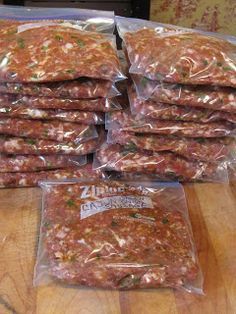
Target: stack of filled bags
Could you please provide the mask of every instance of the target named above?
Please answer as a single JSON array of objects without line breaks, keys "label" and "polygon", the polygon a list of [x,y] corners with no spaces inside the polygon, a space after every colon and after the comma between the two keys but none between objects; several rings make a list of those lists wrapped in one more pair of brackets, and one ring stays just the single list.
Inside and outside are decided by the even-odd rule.
[{"label": "stack of filled bags", "polygon": [[160,179],[176,179],[181,181],[210,180],[222,180],[227,179],[227,167],[235,159],[235,146],[233,138],[235,132],[236,112],[236,39],[182,28],[162,25],[147,21],[118,18],[118,30],[124,42],[125,51],[130,67],[129,71],[132,79],[128,89],[130,108],[110,115],[107,117],[108,143],[97,154],[97,158],[102,168],[125,174],[151,175]]},{"label": "stack of filled bags", "polygon": [[[0,117],[0,187],[25,186],[36,186],[39,180],[51,179],[76,178],[83,176],[90,177],[100,175],[100,171],[93,171],[91,165],[86,163],[86,156],[96,150],[104,142],[104,114],[117,108],[118,104],[111,98],[118,93],[113,84],[122,77],[114,39],[112,34],[105,34],[87,30],[88,24],[85,20],[80,23],[64,21],[39,21],[27,22],[8,21],[2,22],[0,32]],[[85,15],[83,9],[81,15],[89,19],[87,10]],[[90,29],[96,30],[96,25],[89,24]],[[109,19],[110,23],[114,23],[114,19]],[[101,17],[98,25],[101,27]]]}]

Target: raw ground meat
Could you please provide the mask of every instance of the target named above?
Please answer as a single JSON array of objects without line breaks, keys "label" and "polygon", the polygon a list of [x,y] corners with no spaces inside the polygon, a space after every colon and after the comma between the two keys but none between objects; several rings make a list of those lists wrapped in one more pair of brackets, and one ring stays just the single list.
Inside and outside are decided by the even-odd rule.
[{"label": "raw ground meat", "polygon": [[18,136],[30,138],[54,140],[60,142],[72,142],[79,143],[88,139],[97,137],[96,127],[82,124],[73,123],[56,121],[48,121],[50,122],[32,120],[11,118],[0,118],[0,134],[5,134],[14,136]]},{"label": "raw ground meat", "polygon": [[18,108],[19,107],[34,109],[52,109],[75,110],[80,110],[96,112],[107,112],[116,110],[121,108],[117,100],[115,99],[102,98],[92,99],[63,99],[46,97],[24,96],[20,95],[0,94],[0,106],[3,107],[13,108],[14,107]]},{"label": "raw ground meat", "polygon": [[207,138],[222,137],[229,136],[233,136],[235,132],[235,129],[231,123],[216,122],[202,123],[187,122],[177,121],[169,121],[140,118],[131,115],[129,111],[117,111],[119,112],[110,113],[108,116],[106,126],[107,129],[117,129],[130,132],[141,133],[149,133],[167,135],[171,135],[188,137],[197,138],[202,137]]},{"label": "raw ground meat", "polygon": [[24,187],[29,187],[38,186],[39,181],[50,180],[63,180],[68,179],[89,178],[97,178],[103,176],[102,172],[98,170],[99,171],[92,170],[91,164],[80,167],[75,167],[64,169],[50,170],[46,171],[28,172],[4,173],[0,173],[0,188]]},{"label": "raw ground meat", "polygon": [[81,78],[77,80],[67,81],[48,83],[24,83],[26,84],[18,83],[0,83],[0,93],[19,94],[40,97],[63,98],[78,99],[97,98],[102,97],[104,98],[108,96],[111,91],[112,87],[112,82],[104,80],[98,79]]},{"label": "raw ground meat", "polygon": [[117,144],[112,145],[105,145],[95,154],[99,163],[98,168],[106,170],[122,172],[151,174],[151,175],[155,174],[159,176],[166,177],[174,180],[185,181],[212,181],[214,178],[221,179],[221,174],[225,174],[224,164],[209,163],[200,161],[191,161],[170,152],[154,152],[142,150],[132,147],[132,148]]},{"label": "raw ground meat", "polygon": [[[168,287],[181,289],[193,284],[198,275],[199,269],[193,245],[193,241],[188,221],[181,206],[185,207],[176,196],[174,189],[163,187],[152,188],[144,187],[135,187],[127,184],[110,181],[97,181],[84,182],[72,184],[51,186],[46,184],[44,191],[44,207],[41,231],[41,241],[44,248],[39,248],[38,263],[35,269],[36,276],[35,280],[37,284],[37,274],[40,281],[42,273],[68,284],[75,284],[92,287],[115,289],[151,288]],[[82,212],[94,202],[97,202],[99,207],[94,207],[95,213],[81,220]],[[168,197],[176,199],[175,208],[170,205]],[[88,194],[82,197],[83,191]]]},{"label": "raw ground meat", "polygon": [[5,82],[45,82],[71,80],[84,77],[96,78],[113,81],[122,76],[120,70],[119,60],[115,50],[112,45],[113,37],[99,33],[84,31],[58,24],[52,25],[44,25],[42,23],[41,27],[36,27],[32,24],[32,28],[12,33],[8,31],[0,37],[0,54],[1,58],[0,67],[0,81]]},{"label": "raw ground meat", "polygon": [[150,134],[137,134],[129,132],[121,131],[114,131],[110,130],[108,133],[108,142],[113,144],[117,144],[124,145],[128,147],[136,149],[143,149],[152,151],[156,152],[167,151],[171,151],[180,155],[188,159],[199,160],[203,161],[212,162],[227,160],[231,160],[236,158],[236,144],[234,140],[229,138],[222,138],[210,139],[198,138],[194,139],[188,138],[180,138],[172,136],[161,136]]},{"label": "raw ground meat", "polygon": [[171,32],[163,33],[159,33],[154,29],[147,28],[141,29],[135,32],[127,32],[124,36],[124,40],[128,54],[129,59],[131,64],[130,73],[139,74],[153,80],[159,80],[172,83],[191,84],[215,85],[236,87],[236,45],[226,40],[212,36],[189,31],[188,32],[172,30]]},{"label": "raw ground meat", "polygon": [[58,155],[39,156],[35,155],[6,155],[0,154],[0,173],[11,172],[34,172],[42,170],[53,169],[67,168],[76,165],[80,165],[80,157],[74,157]]},{"label": "raw ground meat", "polygon": [[176,120],[195,122],[205,123],[225,120],[236,124],[236,115],[228,112],[218,111],[209,109],[201,108],[195,108],[191,106],[182,106],[159,102],[152,100],[143,100],[138,97],[134,89],[130,87],[129,91],[129,95],[131,110],[133,114],[138,114],[147,118],[165,120]]},{"label": "raw ground meat", "polygon": [[142,98],[146,99],[150,98],[155,101],[164,103],[203,108],[207,108],[213,110],[219,110],[227,112],[234,114],[236,113],[236,90],[232,88],[223,87],[215,86],[203,86],[181,85],[176,84],[162,83],[159,81],[152,81],[144,77],[137,75],[133,75],[132,78],[134,81],[139,94]]},{"label": "raw ground meat", "polygon": [[79,156],[89,154],[95,152],[100,146],[104,141],[104,132],[100,130],[98,138],[89,140],[83,143],[76,145],[73,143],[60,143],[55,141],[35,139],[30,139],[18,137],[8,137],[0,136],[0,153],[11,154],[22,154],[26,155],[30,154],[37,155],[41,155],[62,154]]},{"label": "raw ground meat", "polygon": [[25,119],[48,120],[55,120],[60,121],[80,123],[80,124],[89,125],[104,124],[105,119],[104,118],[104,114],[96,112],[90,112],[74,110],[72,111],[68,111],[57,109],[52,110],[50,109],[42,109],[32,108],[25,106],[18,105],[10,107],[5,107],[0,105],[0,117],[17,118]]}]

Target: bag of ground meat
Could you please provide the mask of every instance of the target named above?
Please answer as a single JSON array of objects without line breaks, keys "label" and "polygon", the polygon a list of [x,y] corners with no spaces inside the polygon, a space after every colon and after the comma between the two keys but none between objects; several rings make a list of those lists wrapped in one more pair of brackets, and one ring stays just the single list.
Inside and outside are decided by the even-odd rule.
[{"label": "bag of ground meat", "polygon": [[1,166],[0,169],[0,173],[13,172],[11,173],[22,172],[33,172],[45,170],[60,169],[66,168],[70,168],[73,166],[81,166],[87,164],[87,156],[75,156],[53,155],[12,155],[0,154],[0,162]]},{"label": "bag of ground meat", "polygon": [[60,142],[71,142],[76,144],[81,143],[94,138],[98,136],[95,126],[75,123],[56,121],[40,121],[24,119],[10,118],[0,118],[0,134],[8,135],[17,136],[34,139],[41,139],[52,140]]},{"label": "bag of ground meat", "polygon": [[103,97],[103,98],[110,97],[114,97],[119,95],[119,92],[116,88],[111,81],[97,79],[81,78],[80,79],[68,81],[43,83],[16,83],[0,82],[0,93],[16,94],[32,96],[43,97],[59,98],[80,99],[89,99]]},{"label": "bag of ground meat", "polygon": [[117,20],[118,31],[124,42],[130,64],[130,73],[138,74],[146,77],[152,80],[159,80],[172,83],[229,86],[236,87],[236,38],[232,36],[228,36],[180,27],[136,19],[129,19],[118,17]]},{"label": "bag of ground meat", "polygon": [[227,163],[225,162],[218,163],[214,162],[207,162],[194,160],[190,160],[179,155],[168,151],[157,152],[140,149],[135,146],[130,146],[115,144],[110,145],[104,144],[96,153],[96,158],[94,162],[94,169],[100,169],[107,171],[123,172],[132,174],[141,173],[145,175],[150,175],[159,179],[186,182],[192,182],[199,181],[201,182],[208,181],[228,182],[227,169]]},{"label": "bag of ground meat", "polygon": [[116,46],[115,37],[111,34],[98,33],[82,30],[63,23],[57,23],[39,22],[41,23],[29,24],[18,26],[15,33],[6,34],[0,38],[0,53],[1,57],[0,66],[0,81],[5,82],[35,83],[44,82],[55,82],[59,81],[72,80],[83,77],[94,78],[113,81],[118,81],[125,78],[121,72],[119,60],[116,51]]},{"label": "bag of ground meat", "polygon": [[218,121],[220,122],[199,123],[193,122],[173,121],[167,120],[157,120],[145,118],[142,119],[138,116],[131,115],[131,113],[127,110],[119,111],[107,114],[106,121],[106,130],[119,130],[138,133],[150,133],[164,135],[171,135],[188,137],[197,138],[209,138],[231,136],[235,136],[235,128],[234,124],[226,122]]},{"label": "bag of ground meat", "polygon": [[56,109],[43,109],[31,108],[26,106],[20,105],[14,105],[10,107],[5,106],[0,104],[0,117],[17,118],[23,119],[42,120],[55,120],[67,122],[73,122],[82,124],[87,125],[97,125],[105,123],[105,118],[103,113],[86,111],[70,110],[71,111]]},{"label": "bag of ground meat", "polygon": [[117,99],[115,98],[110,99],[108,98],[84,99],[55,98],[49,97],[28,96],[18,95],[4,94],[0,94],[0,107],[12,109],[10,108],[16,108],[21,107],[19,108],[40,109],[53,109],[70,110],[74,110],[98,112],[108,112],[115,111],[121,109],[121,107]]},{"label": "bag of ground meat", "polygon": [[110,144],[118,144],[123,145],[131,150],[141,149],[148,150],[155,152],[170,151],[191,160],[197,160],[209,162],[230,161],[236,160],[236,143],[234,139],[226,137],[224,138],[206,139],[208,138],[189,138],[170,136],[161,136],[154,134],[142,134],[122,131],[110,130],[108,131],[107,142]]},{"label": "bag of ground meat", "polygon": [[50,155],[55,154],[68,155],[79,156],[89,154],[94,152],[103,144],[105,140],[104,132],[101,128],[99,131],[98,138],[91,139],[79,144],[71,143],[62,143],[50,140],[16,137],[0,136],[0,153],[19,155]]},{"label": "bag of ground meat", "polygon": [[102,178],[106,176],[102,171],[98,170],[93,170],[91,164],[87,164],[80,167],[71,167],[53,170],[30,172],[16,172],[14,173],[10,172],[0,173],[0,188],[12,188],[29,187],[33,187],[38,186],[38,183],[43,180],[63,180],[83,178]]},{"label": "bag of ground meat", "polygon": [[129,87],[129,98],[130,106],[132,114],[138,115],[142,118],[143,115],[147,118],[163,120],[176,120],[195,122],[205,123],[219,121],[228,121],[232,123],[236,123],[236,115],[228,112],[212,110],[213,109],[199,108],[195,108],[191,106],[183,106],[166,103],[159,102],[151,99],[145,100],[139,98],[135,91],[134,87]]},{"label": "bag of ground meat", "polygon": [[83,9],[69,8],[45,8],[13,6],[0,5],[0,23],[1,29],[6,26],[7,27],[17,25],[21,25],[31,23],[36,23],[47,20],[52,22],[54,21],[58,21],[61,23],[66,23],[83,30],[88,30],[92,31],[109,33],[113,33],[115,26],[115,21],[114,12],[110,11],[100,11]]},{"label": "bag of ground meat", "polygon": [[236,113],[236,89],[228,87],[210,86],[203,86],[185,85],[166,83],[158,81],[153,81],[141,76],[137,75],[131,75],[136,88],[136,90],[140,98],[147,100],[147,99],[151,99],[157,102],[187,106],[203,108],[207,108],[213,110],[219,110],[231,113],[232,115]]},{"label": "bag of ground meat", "polygon": [[34,275],[34,286],[51,283],[53,281],[82,286],[123,290],[147,288],[172,288],[187,291],[191,293],[203,293],[202,288],[203,281],[194,244],[183,187],[178,184],[130,182],[99,180],[79,180],[75,182],[40,182],[43,192],[43,203],[39,245]]}]

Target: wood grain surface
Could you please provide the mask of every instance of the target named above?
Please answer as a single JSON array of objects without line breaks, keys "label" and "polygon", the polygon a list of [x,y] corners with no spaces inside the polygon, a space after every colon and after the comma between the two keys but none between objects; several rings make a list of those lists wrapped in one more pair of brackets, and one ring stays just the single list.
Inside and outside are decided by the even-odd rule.
[{"label": "wood grain surface", "polygon": [[198,296],[166,289],[119,292],[65,287],[55,285],[36,288],[32,287],[33,270],[36,256],[39,224],[40,220],[41,194],[40,189],[10,189],[0,190],[0,314],[108,314],[176,314],[180,313],[187,314],[236,314],[236,184],[227,185],[221,184],[196,184],[194,185],[186,185],[185,189],[194,236],[205,281],[204,286],[205,296]]}]

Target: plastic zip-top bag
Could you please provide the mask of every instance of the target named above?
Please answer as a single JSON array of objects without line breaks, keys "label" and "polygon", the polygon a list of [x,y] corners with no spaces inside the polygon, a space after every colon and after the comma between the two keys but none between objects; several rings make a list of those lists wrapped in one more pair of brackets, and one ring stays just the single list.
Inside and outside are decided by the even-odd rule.
[{"label": "plastic zip-top bag", "polygon": [[73,180],[81,178],[89,178],[89,179],[93,178],[95,179],[100,178],[104,178],[107,176],[100,170],[93,170],[91,163],[85,165],[79,166],[73,166],[65,168],[61,168],[48,170],[44,170],[28,172],[8,172],[0,173],[0,188],[13,188],[32,187],[36,187],[40,181],[45,180],[64,180],[73,179]]},{"label": "plastic zip-top bag", "polygon": [[231,136],[233,137],[235,134],[235,129],[234,124],[229,122],[221,121],[205,123],[187,122],[183,121],[159,120],[151,119],[144,117],[142,119],[138,116],[132,115],[128,109],[123,111],[112,112],[106,115],[106,130],[120,130],[138,133],[151,133],[163,135],[171,135],[188,137],[193,138],[211,138]]},{"label": "plastic zip-top bag", "polygon": [[129,19],[118,17],[116,18],[119,33],[124,42],[130,64],[130,73],[138,74],[146,77],[152,80],[159,80],[172,83],[216,85],[236,87],[236,38],[232,36],[228,36],[175,26],[136,19]]},{"label": "plastic zip-top bag", "polygon": [[38,8],[28,7],[12,6],[8,6],[0,5],[0,26],[7,26],[12,25],[13,22],[17,24],[24,24],[31,21],[35,23],[46,20],[53,21],[57,21],[70,23],[79,29],[92,31],[101,32],[113,33],[115,26],[114,16],[114,12],[110,11],[100,11],[83,9],[69,8]]},{"label": "plastic zip-top bag", "polygon": [[[64,21],[47,21],[42,20],[31,23],[23,22],[19,24],[15,23],[6,26],[2,25],[0,32],[0,53],[1,57],[0,64],[0,81],[5,82],[19,82],[23,83],[52,82],[77,79],[83,77],[96,78],[113,81],[118,81],[124,78],[120,68],[119,60],[117,55],[115,37],[111,34],[100,33],[96,31],[96,27],[93,31],[86,30],[72,23]],[[57,56],[57,62],[55,62],[55,56]],[[93,11],[89,11],[91,15]]]},{"label": "plastic zip-top bag", "polygon": [[168,287],[186,290],[191,293],[202,293],[202,277],[197,258],[183,188],[178,184],[146,183],[122,182],[102,180],[85,181],[80,180],[75,182],[43,182],[39,185],[43,188],[43,205],[39,245],[34,277],[34,285],[48,284],[53,281],[91,287],[115,289],[128,289]]},{"label": "plastic zip-top bag", "polygon": [[210,162],[188,159],[171,151],[149,151],[138,147],[134,145],[104,144],[96,153],[96,157],[94,160],[94,169],[100,169],[106,171],[115,171],[119,178],[119,173],[125,173],[130,174],[130,178],[134,177],[138,174],[141,174],[140,179],[142,181],[142,175],[146,176],[150,176],[154,179],[164,181],[196,182],[228,182],[227,161],[218,162]]}]

